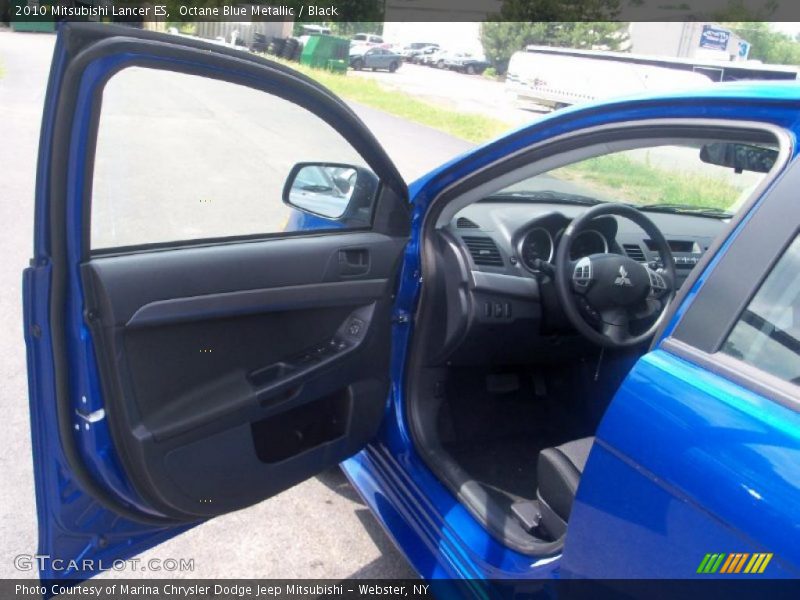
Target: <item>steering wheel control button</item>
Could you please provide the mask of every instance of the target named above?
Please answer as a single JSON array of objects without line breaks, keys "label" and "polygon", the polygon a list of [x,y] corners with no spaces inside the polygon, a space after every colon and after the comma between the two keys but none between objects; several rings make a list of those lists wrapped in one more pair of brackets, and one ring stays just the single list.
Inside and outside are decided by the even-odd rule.
[{"label": "steering wheel control button", "polygon": [[592,267],[591,260],[587,257],[581,258],[575,266],[573,273],[573,281],[575,285],[584,288],[588,287],[592,279]]},{"label": "steering wheel control button", "polygon": [[648,269],[648,274],[650,282],[651,292],[653,294],[662,292],[668,290],[666,282],[662,276],[657,272],[653,270]]}]

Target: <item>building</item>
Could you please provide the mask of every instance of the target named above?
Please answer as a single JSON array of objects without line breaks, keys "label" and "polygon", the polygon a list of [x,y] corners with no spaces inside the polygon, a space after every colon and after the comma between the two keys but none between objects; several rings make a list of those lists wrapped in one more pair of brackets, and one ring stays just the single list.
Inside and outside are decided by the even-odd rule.
[{"label": "building", "polygon": [[286,38],[292,36],[293,21],[265,21],[243,22],[214,21],[216,22],[196,22],[196,33],[198,37],[214,40],[221,39],[228,43],[237,43],[250,47],[254,40],[254,34],[258,33],[263,35],[268,39],[272,37]]},{"label": "building", "polygon": [[698,60],[740,61],[747,60],[750,48],[749,43],[728,29],[711,22],[633,22],[629,29],[629,48],[631,53]]}]

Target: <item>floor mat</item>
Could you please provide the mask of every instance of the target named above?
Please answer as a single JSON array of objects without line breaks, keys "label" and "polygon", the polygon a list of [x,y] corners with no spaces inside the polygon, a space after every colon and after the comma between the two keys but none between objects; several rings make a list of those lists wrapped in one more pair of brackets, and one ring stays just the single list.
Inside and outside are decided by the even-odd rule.
[{"label": "floor mat", "polygon": [[445,446],[446,450],[458,464],[478,482],[505,498],[507,502],[514,502],[523,499],[535,499],[537,486],[536,463],[539,451],[543,448],[541,441],[533,440],[529,438],[510,438],[512,439],[495,440],[478,443],[453,443]]}]

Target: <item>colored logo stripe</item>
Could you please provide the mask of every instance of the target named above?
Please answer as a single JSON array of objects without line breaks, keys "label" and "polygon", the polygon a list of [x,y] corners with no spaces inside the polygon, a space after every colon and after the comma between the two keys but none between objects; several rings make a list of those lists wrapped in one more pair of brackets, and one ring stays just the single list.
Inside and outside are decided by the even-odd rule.
[{"label": "colored logo stripe", "polygon": [[773,553],[756,553],[752,554],[748,553],[708,553],[704,557],[697,569],[696,573],[709,574],[713,574],[719,572],[721,574],[736,574],[740,573],[753,574],[760,574],[764,572],[768,564],[773,557]]},{"label": "colored logo stripe", "polygon": [[716,573],[726,555],[725,553],[719,554],[715,553],[713,554],[706,554],[703,560],[697,570],[697,573]]},{"label": "colored logo stripe", "polygon": [[746,573],[763,573],[771,559],[773,555],[772,553],[759,553],[753,555],[750,561],[744,571]]},{"label": "colored logo stripe", "polygon": [[747,553],[735,553],[729,555],[728,559],[725,563],[719,573],[738,573],[743,568],[745,561],[751,556]]}]

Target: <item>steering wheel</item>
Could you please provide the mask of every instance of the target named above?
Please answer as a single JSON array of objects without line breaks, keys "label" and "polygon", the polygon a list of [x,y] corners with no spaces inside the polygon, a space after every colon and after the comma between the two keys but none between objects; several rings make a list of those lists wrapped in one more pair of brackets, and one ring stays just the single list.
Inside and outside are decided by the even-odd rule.
[{"label": "steering wheel", "polygon": [[[555,279],[557,295],[568,318],[574,327],[589,340],[606,347],[619,348],[635,346],[652,337],[666,314],[667,306],[674,296],[676,276],[672,254],[666,239],[654,223],[640,211],[628,205],[613,203],[604,203],[593,207],[574,219],[561,236],[555,259]],[[626,256],[613,253],[594,254],[574,261],[570,258],[574,240],[596,217],[611,215],[629,219],[641,227],[655,244],[664,268],[657,271]],[[630,330],[631,321],[656,317],[655,321],[643,332],[632,334]]]}]

